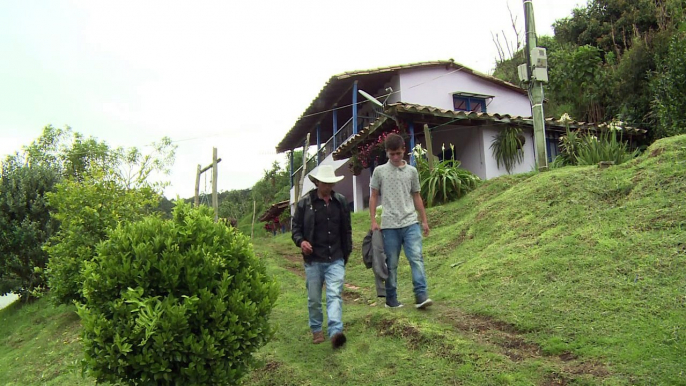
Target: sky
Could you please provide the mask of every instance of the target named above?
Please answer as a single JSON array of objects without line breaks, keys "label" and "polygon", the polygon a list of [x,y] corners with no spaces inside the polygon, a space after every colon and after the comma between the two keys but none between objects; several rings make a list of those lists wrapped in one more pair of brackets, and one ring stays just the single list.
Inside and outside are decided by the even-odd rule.
[{"label": "sky", "polygon": [[[110,146],[138,147],[145,153],[151,143],[168,135],[178,147],[171,175],[158,177],[171,183],[164,193],[168,198],[193,196],[197,165],[208,166],[212,160],[212,148],[217,146],[219,158],[218,191],[251,188],[275,160],[285,165],[286,154],[276,154],[275,148],[332,75],[348,71],[426,61],[451,59],[483,73],[492,73],[497,52],[491,36],[496,33],[515,39],[508,6],[523,37],[524,33],[523,2],[513,0],[447,1],[439,0],[258,1],[34,1],[0,0],[0,158],[19,150],[41,135],[43,126],[70,127],[75,131],[107,142]],[[586,0],[533,0],[537,35],[553,35],[553,21],[570,16],[573,9],[586,4]],[[201,178],[200,193],[211,193],[211,174]]]}]

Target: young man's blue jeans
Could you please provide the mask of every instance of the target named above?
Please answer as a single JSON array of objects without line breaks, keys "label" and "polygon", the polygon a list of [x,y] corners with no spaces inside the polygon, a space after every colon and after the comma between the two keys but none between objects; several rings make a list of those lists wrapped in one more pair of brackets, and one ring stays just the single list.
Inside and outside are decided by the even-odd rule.
[{"label": "young man's blue jeans", "polygon": [[403,228],[387,229],[382,229],[385,253],[388,271],[388,278],[386,281],[386,296],[388,300],[397,300],[397,271],[401,246],[404,251],[410,265],[415,296],[426,295],[427,289],[427,285],[422,252],[422,239],[421,228],[419,224],[414,224]]},{"label": "young man's blue jeans", "polygon": [[323,317],[321,302],[322,298],[322,285],[326,281],[326,301],[328,321],[327,335],[331,337],[335,334],[343,331],[342,314],[342,306],[343,304],[342,295],[344,284],[345,267],[343,259],[339,259],[329,263],[317,262],[305,263],[306,283],[308,294],[309,323],[312,333],[322,331]]}]

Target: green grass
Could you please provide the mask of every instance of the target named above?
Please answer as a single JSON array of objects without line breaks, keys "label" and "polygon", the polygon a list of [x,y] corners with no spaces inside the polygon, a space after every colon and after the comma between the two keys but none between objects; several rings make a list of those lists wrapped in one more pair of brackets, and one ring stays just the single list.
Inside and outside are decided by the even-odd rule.
[{"label": "green grass", "polygon": [[0,384],[10,386],[39,385],[94,385],[95,381],[80,376],[81,347],[79,342],[80,322],[73,306],[65,306],[55,307],[44,298],[28,305],[17,301],[0,311]]},{"label": "green grass", "polygon": [[[335,353],[328,344],[312,345],[307,320],[306,296],[301,257],[288,234],[255,239],[255,250],[281,285],[281,294],[271,318],[277,330],[274,340],[257,352],[258,366],[244,381],[245,385],[610,385],[686,384],[686,147],[686,135],[657,141],[641,158],[603,170],[592,166],[559,168],[546,172],[500,177],[486,182],[457,202],[428,210],[432,233],[424,242],[425,263],[434,307],[425,312],[414,310],[409,265],[402,261],[399,270],[399,297],[408,307],[391,311],[376,303],[373,274],[363,266],[359,251],[352,256],[346,271],[344,319],[348,345]],[[47,384],[93,384],[78,375],[78,321],[71,307],[54,308],[43,300],[23,307],[17,303],[0,312],[0,384],[20,385]],[[369,225],[368,213],[353,214],[354,239],[356,252]]]}]

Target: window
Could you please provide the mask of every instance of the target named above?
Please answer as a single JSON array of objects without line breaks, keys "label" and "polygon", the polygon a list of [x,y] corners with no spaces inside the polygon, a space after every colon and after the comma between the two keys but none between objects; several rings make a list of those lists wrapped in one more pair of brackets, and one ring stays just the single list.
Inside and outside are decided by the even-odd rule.
[{"label": "window", "polygon": [[453,94],[454,110],[457,111],[465,111],[482,113],[486,113],[486,99],[482,98]]}]

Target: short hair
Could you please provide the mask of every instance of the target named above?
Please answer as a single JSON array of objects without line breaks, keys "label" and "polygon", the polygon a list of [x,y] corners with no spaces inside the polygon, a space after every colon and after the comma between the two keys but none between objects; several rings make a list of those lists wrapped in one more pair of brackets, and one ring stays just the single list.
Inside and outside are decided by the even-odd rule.
[{"label": "short hair", "polygon": [[405,142],[403,138],[399,135],[395,133],[389,133],[385,139],[385,149],[387,150],[391,150],[391,151],[400,149],[405,147]]}]

